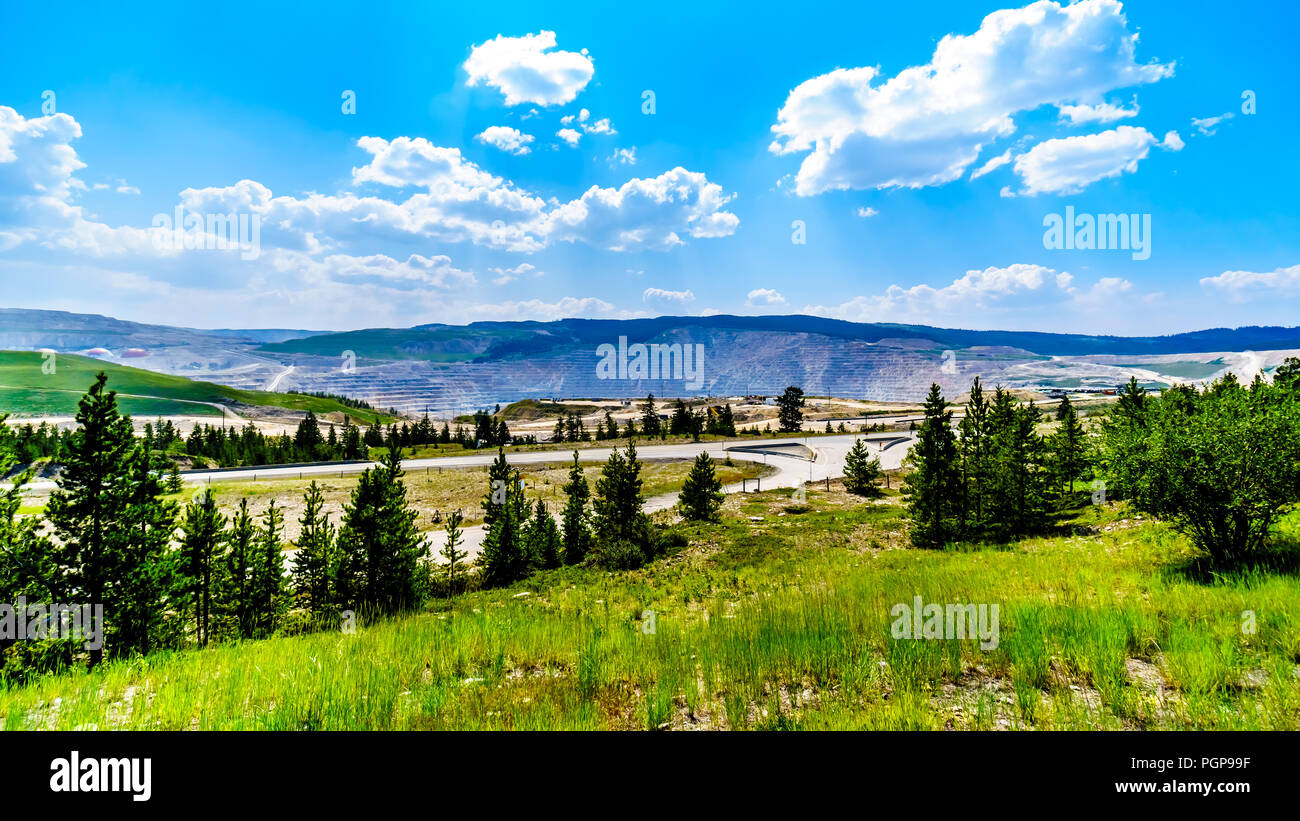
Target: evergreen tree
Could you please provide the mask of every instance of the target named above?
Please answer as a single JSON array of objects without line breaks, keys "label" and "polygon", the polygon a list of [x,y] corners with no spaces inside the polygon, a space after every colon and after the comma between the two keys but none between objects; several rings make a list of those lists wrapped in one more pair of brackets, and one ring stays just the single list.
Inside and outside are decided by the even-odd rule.
[{"label": "evergreen tree", "polygon": [[[176,507],[161,501],[161,490],[147,451],[135,443],[130,419],[119,414],[114,391],[106,391],[107,376],[102,372],[80,402],[76,420],[79,426],[69,439],[64,468],[45,510],[55,537],[50,554],[52,570],[68,600],[104,605],[105,644],[121,655],[152,650],[163,613],[169,566],[165,552],[174,530]],[[89,651],[92,666],[104,658],[103,646]]]},{"label": "evergreen tree", "polygon": [[596,484],[593,501],[596,547],[601,554],[600,559],[605,566],[621,568],[636,567],[653,557],[654,547],[649,521],[643,510],[642,481],[640,477],[641,465],[636,455],[635,444],[630,441],[624,454],[615,449],[609,457]]},{"label": "evergreen tree", "polygon": [[335,530],[323,508],[325,503],[323,492],[314,479],[304,493],[304,510],[299,518],[300,534],[295,544],[297,548],[294,564],[294,588],[299,601],[307,610],[319,614],[327,610],[336,597],[334,579],[338,565]]},{"label": "evergreen tree", "polygon": [[910,535],[912,543],[919,547],[942,547],[956,534],[960,503],[960,478],[956,440],[951,425],[952,416],[937,384],[932,384],[924,409],[924,420],[917,434],[917,440],[907,458],[911,469],[904,481],[904,494],[912,524]]},{"label": "evergreen tree", "polygon": [[864,440],[858,438],[846,456],[844,481],[846,490],[850,493],[861,496],[878,496],[881,492],[877,484],[883,476],[878,458],[870,456]]},{"label": "evergreen tree", "polygon": [[645,434],[652,437],[660,435],[661,431],[661,423],[655,405],[653,393],[650,393],[641,407],[641,417],[642,423],[641,427]]},{"label": "evergreen tree", "polygon": [[186,508],[181,541],[182,577],[189,606],[193,612],[196,641],[201,646],[206,646],[210,639],[214,595],[215,591],[214,576],[223,559],[223,549],[226,541],[225,518],[217,508],[213,494],[202,490]]},{"label": "evergreen tree", "polygon": [[805,404],[804,393],[798,386],[788,386],[783,394],[777,398],[779,428],[780,432],[796,432],[802,429],[803,414],[802,410]]},{"label": "evergreen tree", "polygon": [[463,541],[463,533],[461,528],[462,516],[458,510],[448,516],[446,531],[446,541],[441,553],[445,561],[444,567],[447,595],[454,595],[462,588],[464,577],[464,561],[468,556],[468,551],[458,549]]},{"label": "evergreen tree", "polygon": [[689,410],[682,399],[678,398],[674,404],[674,408],[669,421],[669,432],[673,435],[685,435],[690,433],[692,428],[692,418]]},{"label": "evergreen tree", "polygon": [[1067,396],[1061,404],[1060,424],[1051,439],[1052,462],[1060,490],[1064,494],[1068,481],[1069,492],[1073,493],[1075,480],[1087,465],[1084,430],[1070,401]]},{"label": "evergreen tree", "polygon": [[685,519],[699,521],[712,521],[716,520],[723,501],[722,485],[716,474],[714,463],[706,452],[702,452],[697,457],[684,483],[677,503]]},{"label": "evergreen tree", "polygon": [[980,378],[976,377],[972,384],[964,418],[959,424],[962,473],[962,530],[968,533],[980,533],[986,526],[987,495],[990,491],[988,430],[990,407],[984,395]]},{"label": "evergreen tree", "polygon": [[222,593],[220,601],[222,611],[232,620],[235,633],[242,638],[253,638],[257,629],[254,588],[257,545],[257,533],[254,520],[249,510],[247,498],[242,498],[238,508],[232,519],[227,541],[228,547],[225,557]]},{"label": "evergreen tree", "polygon": [[294,438],[294,447],[306,458],[314,457],[318,449],[324,442],[315,413],[309,410],[299,423]]},{"label": "evergreen tree", "polygon": [[569,481],[562,487],[566,497],[566,504],[562,515],[563,527],[563,559],[565,564],[571,565],[578,564],[584,561],[591,549],[593,540],[587,507],[587,503],[590,496],[589,487],[579,463],[579,454],[575,449],[573,464],[569,473]]},{"label": "evergreen tree", "polygon": [[401,447],[389,448],[378,466],[365,471],[354,488],[337,540],[340,559],[338,586],[341,599],[358,609],[383,613],[391,613],[417,605],[423,587],[420,576],[425,547],[415,523],[417,514],[410,506],[403,478]]},{"label": "evergreen tree", "polygon": [[478,558],[484,584],[489,587],[506,586],[525,577],[528,571],[528,556],[522,529],[527,519],[527,511],[517,473],[509,467],[503,451],[499,451],[498,457],[489,468],[489,489],[483,501],[485,535],[481,552]]},{"label": "evergreen tree", "polygon": [[284,572],[283,551],[281,539],[283,528],[283,514],[273,499],[262,516],[261,526],[256,530],[250,586],[253,635],[257,637],[269,636],[277,629],[288,597],[288,587]]},{"label": "evergreen tree", "polygon": [[532,562],[541,569],[551,569],[561,566],[562,539],[554,520],[547,510],[543,501],[538,498],[533,518],[527,523],[525,539],[528,553]]}]

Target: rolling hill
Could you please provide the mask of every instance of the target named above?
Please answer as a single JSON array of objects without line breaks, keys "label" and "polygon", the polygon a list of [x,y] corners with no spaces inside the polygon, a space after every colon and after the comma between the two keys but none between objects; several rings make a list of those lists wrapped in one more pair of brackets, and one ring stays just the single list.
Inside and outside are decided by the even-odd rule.
[{"label": "rolling hill", "polygon": [[19,416],[70,415],[76,412],[79,398],[102,370],[109,375],[108,387],[118,392],[120,404],[124,412],[139,416],[184,414],[222,416],[222,407],[278,408],[296,411],[314,411],[317,415],[346,414],[358,421],[369,423],[387,417],[369,410],[348,407],[335,400],[298,394],[242,390],[223,385],[145,370],[72,354],[57,354],[52,374],[43,368],[47,358],[40,352],[0,351],[0,412]]}]

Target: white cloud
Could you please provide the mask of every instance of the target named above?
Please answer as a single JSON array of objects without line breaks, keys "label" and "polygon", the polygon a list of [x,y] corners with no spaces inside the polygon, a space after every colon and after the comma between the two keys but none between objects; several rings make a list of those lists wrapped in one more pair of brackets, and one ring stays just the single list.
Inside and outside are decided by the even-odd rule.
[{"label": "white cloud", "polygon": [[855,212],[856,216],[863,218],[869,218],[878,215],[879,212],[873,207],[858,207]]},{"label": "white cloud", "polygon": [[883,294],[856,297],[837,306],[807,306],[803,312],[855,321],[919,321],[933,324],[936,317],[944,315],[969,315],[970,310],[984,310],[1017,297],[1041,300],[1044,293],[1053,293],[1059,298],[1072,294],[1071,276],[1036,264],[1017,263],[1003,268],[991,267],[981,270],[972,270],[950,284],[940,288],[921,284],[906,288],[892,284]]},{"label": "white cloud", "polygon": [[1193,126],[1204,136],[1210,136],[1216,133],[1217,128],[1219,124],[1234,117],[1233,112],[1226,112],[1223,114],[1205,118],[1192,118],[1191,121]]},{"label": "white cloud", "polygon": [[616,150],[609,158],[611,163],[631,165],[635,165],[637,160],[636,155],[636,146],[624,149],[622,148]]},{"label": "white cloud", "polygon": [[1108,102],[1104,102],[1093,105],[1062,105],[1058,107],[1062,120],[1067,122],[1071,125],[1082,125],[1090,123],[1108,123],[1137,116],[1140,110],[1135,101],[1131,108],[1125,108],[1121,105]]},{"label": "white cloud", "polygon": [[[1114,129],[1095,134],[1048,140],[1038,144],[1016,158],[1014,168],[1026,187],[1019,193],[1030,195],[1045,193],[1068,194],[1077,192],[1097,181],[1136,171],[1139,162],[1147,157],[1151,146],[1157,144],[1156,138],[1143,127],[1120,126]],[[1164,147],[1174,150],[1182,147],[1175,132]]]},{"label": "white cloud", "polygon": [[563,128],[556,132],[556,136],[561,138],[571,147],[576,147],[581,139],[582,133],[571,128]]},{"label": "white cloud", "polygon": [[875,86],[881,72],[871,67],[837,69],[796,86],[779,112],[770,151],[780,154],[807,152],[796,177],[796,193],[805,196],[835,189],[919,187],[943,184],[959,178],[979,155],[985,143],[1014,133],[1013,115],[1043,106],[1100,106],[1109,91],[1157,81],[1173,74],[1173,64],[1140,64],[1135,61],[1136,34],[1130,33],[1118,0],[1083,0],[1065,7],[1043,0],[1021,9],[994,11],[973,35],[947,35],[938,43],[929,64],[909,68]]},{"label": "white cloud", "polygon": [[651,287],[644,290],[642,297],[642,302],[665,304],[682,304],[694,301],[695,296],[691,290],[675,291]]},{"label": "white cloud", "polygon": [[468,86],[488,85],[504,93],[506,104],[511,106],[528,103],[548,106],[569,103],[587,86],[594,74],[594,64],[584,48],[581,53],[554,49],[557,43],[555,32],[544,30],[538,33],[517,37],[499,36],[482,44],[474,46],[463,66],[469,76]]},{"label": "white cloud", "polygon": [[573,297],[564,297],[551,304],[538,299],[490,304],[482,304],[467,306],[461,309],[464,316],[470,320],[485,319],[504,321],[517,320],[549,321],[567,318],[596,317],[606,317],[619,314],[613,305],[594,297],[577,298]]},{"label": "white cloud", "polygon": [[1227,295],[1231,301],[1240,303],[1249,301],[1257,297],[1280,297],[1289,299],[1300,297],[1300,264],[1285,268],[1279,268],[1271,272],[1228,271],[1213,277],[1205,277],[1200,280],[1201,285]]},{"label": "white cloud", "polygon": [[509,126],[491,126],[478,135],[475,139],[485,144],[491,145],[503,151],[517,155],[527,155],[530,151],[529,144],[534,141],[534,136]]},{"label": "white cloud", "polygon": [[971,180],[977,179],[1011,162],[1012,158],[1012,150],[1008,148],[1005,152],[990,159],[970,175]]},{"label": "white cloud", "polygon": [[508,268],[496,267],[488,269],[497,276],[491,281],[497,285],[503,285],[527,276],[541,277],[544,273],[529,263],[522,263]]},{"label": "white cloud", "polygon": [[1171,130],[1167,132],[1160,146],[1167,150],[1180,151],[1185,147],[1185,143],[1176,131]]},{"label": "white cloud", "polygon": [[697,238],[716,238],[732,235],[739,224],[738,216],[722,209],[736,195],[724,193],[722,187],[708,181],[704,174],[677,167],[654,178],[632,179],[618,188],[591,187],[578,199],[557,207],[546,216],[544,234],[552,241],[581,241],[607,250],[666,249],[683,244],[682,233]]},{"label": "white cloud", "polygon": [[752,307],[764,307],[782,305],[786,303],[785,298],[778,291],[771,289],[761,288],[759,289],[751,290],[747,295],[746,305]]}]

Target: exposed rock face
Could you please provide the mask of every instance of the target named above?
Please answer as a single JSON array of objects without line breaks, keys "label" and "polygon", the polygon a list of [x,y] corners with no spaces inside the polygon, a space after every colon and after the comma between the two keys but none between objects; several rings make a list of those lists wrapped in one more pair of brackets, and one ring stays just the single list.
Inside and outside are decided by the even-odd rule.
[{"label": "exposed rock face", "polygon": [[[105,347],[103,358],[123,364],[251,389],[325,392],[365,399],[375,407],[447,415],[526,398],[635,398],[652,392],[657,396],[778,394],[788,385],[800,385],[806,394],[889,401],[921,400],[933,382],[952,398],[964,392],[976,375],[987,384],[1014,387],[1111,388],[1133,376],[1156,387],[1183,378],[1205,379],[1236,368],[1266,373],[1300,345],[1300,328],[1219,329],[1169,337],[1129,338],[995,331],[965,331],[913,326],[852,323],[803,315],[750,317],[667,317],[633,320],[563,320],[555,322],[491,322],[460,326],[439,325],[333,333],[285,330],[206,331],[138,324],[94,315],[0,309],[0,350],[49,348],[70,353]],[[685,371],[666,378],[602,378],[600,346],[630,348],[636,344],[684,346],[703,353],[703,367],[694,380]]]}]

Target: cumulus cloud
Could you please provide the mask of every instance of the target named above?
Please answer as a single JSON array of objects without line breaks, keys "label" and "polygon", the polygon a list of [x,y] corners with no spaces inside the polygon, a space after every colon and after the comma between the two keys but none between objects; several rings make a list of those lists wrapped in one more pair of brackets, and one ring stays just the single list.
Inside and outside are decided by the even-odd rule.
[{"label": "cumulus cloud", "polygon": [[1071,276],[1040,265],[1020,263],[1001,268],[994,267],[966,272],[962,277],[941,288],[920,284],[907,288],[893,284],[882,294],[856,297],[837,306],[812,305],[804,308],[805,313],[865,322],[906,320],[932,322],[937,315],[968,314],[972,310],[987,310],[995,305],[1017,297],[1040,297],[1044,293],[1054,293],[1058,299],[1073,294]]},{"label": "cumulus cloud", "polygon": [[556,132],[556,136],[562,139],[571,147],[576,147],[582,137],[582,133],[572,128],[563,128]]},{"label": "cumulus cloud", "polygon": [[1271,272],[1226,271],[1217,276],[1201,278],[1200,282],[1202,286],[1228,296],[1232,302],[1246,302],[1258,297],[1281,298],[1293,298],[1300,297],[1300,264],[1285,268],[1278,268]]},{"label": "cumulus cloud", "polygon": [[872,207],[858,207],[855,212],[856,216],[863,218],[869,218],[877,215],[878,211]]},{"label": "cumulus cloud", "polygon": [[577,298],[573,297],[564,297],[551,304],[539,299],[467,306],[462,309],[467,318],[489,320],[525,320],[548,321],[567,318],[608,317],[619,313],[612,304],[594,297]]},{"label": "cumulus cloud", "polygon": [[709,182],[704,174],[677,167],[654,178],[633,179],[617,188],[591,187],[578,199],[556,207],[545,218],[544,233],[552,241],[578,241],[609,250],[668,249],[684,243],[683,234],[696,238],[717,238],[731,235],[739,225],[739,217],[723,209],[736,195],[725,193],[719,184]]},{"label": "cumulus cloud", "polygon": [[1183,146],[1176,132],[1169,132],[1163,143],[1157,143],[1155,136],[1142,127],[1120,126],[1114,129],[1089,135],[1047,140],[1038,144],[1015,159],[1014,169],[1024,184],[1021,194],[1032,195],[1043,193],[1068,194],[1077,192],[1097,181],[1135,172],[1139,162],[1147,157],[1151,146],[1158,144],[1170,150],[1180,150]]},{"label": "cumulus cloud", "polygon": [[624,148],[616,149],[609,159],[613,163],[630,165],[634,165],[637,161],[636,154],[636,147]]},{"label": "cumulus cloud", "polygon": [[1108,123],[1137,116],[1140,110],[1135,101],[1131,108],[1126,108],[1121,105],[1108,102],[1091,105],[1062,105],[1058,107],[1061,119],[1071,125],[1083,125],[1091,123]]},{"label": "cumulus cloud", "polygon": [[785,298],[778,291],[771,289],[762,288],[751,290],[747,295],[746,305],[752,307],[766,307],[786,304]]},{"label": "cumulus cloud", "polygon": [[791,92],[778,114],[770,150],[779,155],[808,152],[796,176],[796,194],[807,196],[830,190],[943,185],[960,177],[977,158],[984,144],[1015,132],[1013,115],[1043,106],[1092,106],[1094,113],[1103,112],[1104,96],[1113,90],[1154,82],[1173,74],[1173,64],[1141,64],[1135,61],[1136,33],[1130,33],[1118,0],[1085,0],[1063,7],[1050,0],[1041,0],[1022,9],[1002,10],[988,15],[974,34],[944,36],[928,64],[908,68],[883,81],[876,67],[839,69],[804,82]]},{"label": "cumulus cloud", "polygon": [[651,287],[644,290],[642,297],[642,302],[662,304],[682,304],[694,301],[695,296],[691,290],[674,291]]},{"label": "cumulus cloud", "polygon": [[495,88],[504,94],[506,104],[512,106],[527,103],[548,106],[570,103],[587,86],[594,74],[594,65],[585,48],[580,53],[555,49],[557,42],[555,31],[544,31],[517,37],[499,36],[473,48],[463,67],[467,73],[469,86],[485,85]]},{"label": "cumulus cloud", "polygon": [[527,155],[530,151],[529,144],[534,141],[534,136],[509,126],[491,126],[476,136],[476,140],[485,144],[493,146],[503,151],[517,155]]}]

